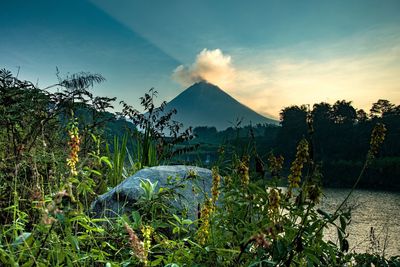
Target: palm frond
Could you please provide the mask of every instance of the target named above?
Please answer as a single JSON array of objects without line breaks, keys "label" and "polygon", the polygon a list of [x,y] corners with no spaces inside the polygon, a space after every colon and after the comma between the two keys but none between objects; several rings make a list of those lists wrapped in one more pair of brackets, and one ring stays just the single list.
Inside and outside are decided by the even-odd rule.
[{"label": "palm frond", "polygon": [[93,74],[85,72],[80,72],[66,77],[65,79],[60,82],[60,85],[68,89],[79,90],[86,89],[90,87],[93,87],[95,83],[100,83],[106,80],[102,75],[98,74]]}]

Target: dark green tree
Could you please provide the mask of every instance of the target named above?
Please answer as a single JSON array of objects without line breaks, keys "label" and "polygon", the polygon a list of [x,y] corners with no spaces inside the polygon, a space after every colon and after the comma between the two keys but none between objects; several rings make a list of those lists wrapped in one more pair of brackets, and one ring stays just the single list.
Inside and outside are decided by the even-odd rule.
[{"label": "dark green tree", "polygon": [[368,114],[362,109],[358,109],[356,112],[357,118],[357,123],[363,123],[367,122],[368,118]]},{"label": "dark green tree", "polygon": [[301,106],[292,106],[284,108],[280,113],[280,118],[281,128],[278,135],[277,142],[277,146],[278,152],[282,154],[287,158],[292,159],[294,156],[294,152],[299,141],[303,138],[307,136],[308,129],[307,122],[307,106],[303,105]]},{"label": "dark green tree", "polygon": [[382,116],[388,115],[395,111],[395,105],[390,102],[390,101],[382,99],[379,99],[377,102],[373,103],[373,104],[370,110],[370,116],[371,118],[384,117]]},{"label": "dark green tree", "polygon": [[351,125],[355,123],[357,116],[355,108],[351,105],[351,101],[350,101],[340,100],[342,101],[337,101],[332,107],[332,118],[335,123],[340,124],[344,124]]},{"label": "dark green tree", "polygon": [[334,123],[332,117],[332,106],[327,103],[322,102],[318,104],[314,104],[312,112],[311,112],[313,124],[313,136],[315,155],[317,159],[322,160],[324,156],[328,154],[331,147],[332,139],[331,131]]},{"label": "dark green tree", "polygon": [[213,137],[217,134],[217,131],[215,127],[201,126],[194,128],[193,132],[196,136],[204,138]]}]

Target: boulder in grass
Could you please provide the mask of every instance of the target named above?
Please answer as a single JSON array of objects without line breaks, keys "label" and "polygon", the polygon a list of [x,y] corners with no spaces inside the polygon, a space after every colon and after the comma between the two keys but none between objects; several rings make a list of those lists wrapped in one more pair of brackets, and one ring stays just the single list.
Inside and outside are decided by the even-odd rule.
[{"label": "boulder in grass", "polygon": [[172,166],[160,166],[143,169],[139,171],[132,176],[127,178],[118,185],[106,193],[98,197],[91,205],[91,210],[95,217],[115,217],[127,213],[131,213],[135,204],[140,197],[145,197],[145,192],[140,186],[142,181],[146,182],[149,181],[156,186],[155,193],[162,187],[167,188],[176,187],[176,198],[169,203],[183,212],[186,211],[189,218],[193,219],[197,218],[198,209],[198,205],[203,203],[205,198],[206,192],[209,196],[212,182],[211,170],[194,166],[174,165]]}]

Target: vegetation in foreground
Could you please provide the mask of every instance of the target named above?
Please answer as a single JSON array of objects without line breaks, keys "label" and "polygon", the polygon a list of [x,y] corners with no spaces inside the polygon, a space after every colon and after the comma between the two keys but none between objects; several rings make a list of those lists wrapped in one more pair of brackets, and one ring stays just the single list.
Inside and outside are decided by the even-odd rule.
[{"label": "vegetation in foreground", "polygon": [[[112,143],[107,144],[107,124],[115,123],[105,111],[114,99],[94,97],[87,89],[104,79],[100,76],[84,73],[61,78],[57,86],[64,89],[55,93],[39,89],[30,83],[21,81],[4,70],[0,70],[0,119],[2,127],[0,131],[1,160],[0,165],[0,221],[0,264],[7,266],[372,266],[400,266],[400,257],[385,258],[380,254],[360,254],[348,252],[347,229],[351,214],[345,207],[346,200],[332,213],[318,209],[317,204],[321,196],[321,174],[313,159],[313,138],[303,139],[297,144],[295,158],[290,164],[290,173],[286,178],[281,174],[284,158],[270,153],[267,168],[269,179],[260,179],[260,169],[252,170],[250,163],[255,154],[253,145],[249,149],[227,154],[222,148],[212,170],[213,176],[211,195],[205,196],[200,208],[199,219],[186,218],[183,212],[168,204],[175,195],[171,188],[160,188],[146,181],[142,182],[143,196],[132,213],[114,218],[90,218],[89,205],[94,198],[141,168],[162,163],[178,154],[187,152],[191,149],[176,145],[191,138],[190,128],[179,134],[179,124],[170,121],[173,113],[165,114],[153,104],[154,91],[142,97],[142,104],[148,112],[145,116],[125,104],[122,114],[129,117],[141,127],[141,133],[120,120],[117,127],[125,125],[131,137],[116,137]],[[353,187],[357,186],[364,172],[373,162],[386,134],[386,127],[378,123],[372,131],[370,145],[364,165]],[[337,228],[338,244],[323,239],[326,226]],[[287,180],[287,191],[276,186],[280,180]],[[169,129],[172,135],[164,136],[165,129]],[[205,194],[195,189],[194,193]],[[82,113],[83,108],[90,111]],[[309,120],[310,130],[313,123]]]}]

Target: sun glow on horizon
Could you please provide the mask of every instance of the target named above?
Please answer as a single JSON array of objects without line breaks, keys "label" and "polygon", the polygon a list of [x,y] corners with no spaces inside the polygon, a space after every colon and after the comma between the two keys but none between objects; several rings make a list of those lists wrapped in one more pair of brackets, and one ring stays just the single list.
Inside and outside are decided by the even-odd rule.
[{"label": "sun glow on horizon", "polygon": [[[210,50],[204,49],[197,56],[195,62],[188,66],[180,66],[176,68],[172,77],[184,87],[200,78],[204,79],[219,86],[243,103],[261,114],[279,118],[279,113],[282,108],[293,105],[312,104],[323,102],[332,104],[338,100],[351,101],[356,108],[363,109],[368,112],[372,104],[379,99],[386,99],[397,105],[400,103],[400,31],[386,33],[386,41],[375,44],[369,44],[365,35],[353,37],[352,39],[339,41],[333,44],[322,44],[288,48],[283,48],[279,51],[266,49],[261,51],[241,51],[237,53],[226,54],[220,49]],[[310,50],[316,50],[311,56],[299,56],[302,50],[310,54]],[[372,31],[370,35],[377,33]]]}]

